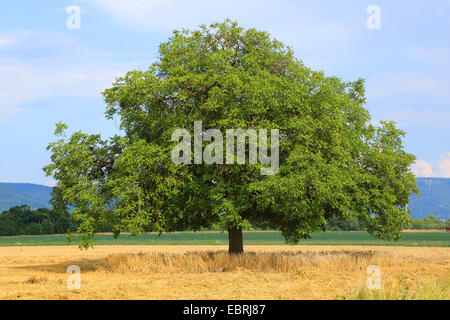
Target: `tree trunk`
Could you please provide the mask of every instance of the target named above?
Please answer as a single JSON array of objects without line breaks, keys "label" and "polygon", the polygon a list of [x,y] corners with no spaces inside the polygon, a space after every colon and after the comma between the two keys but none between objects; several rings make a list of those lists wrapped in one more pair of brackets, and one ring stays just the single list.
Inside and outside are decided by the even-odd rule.
[{"label": "tree trunk", "polygon": [[242,227],[238,227],[240,228],[232,228],[228,229],[229,247],[229,253],[243,253],[243,242]]}]

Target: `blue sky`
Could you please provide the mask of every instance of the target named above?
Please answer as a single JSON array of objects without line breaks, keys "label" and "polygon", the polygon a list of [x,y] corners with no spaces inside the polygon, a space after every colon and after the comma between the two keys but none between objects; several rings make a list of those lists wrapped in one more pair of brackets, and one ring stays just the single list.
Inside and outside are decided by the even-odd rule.
[{"label": "blue sky", "polygon": [[[308,66],[346,80],[354,80],[360,77],[366,78],[368,108],[375,122],[381,119],[395,120],[408,133],[405,142],[406,149],[418,157],[413,169],[417,176],[450,177],[450,40],[450,0],[412,1],[324,1],[259,1],[169,0],[94,0],[66,1],[2,0],[0,12],[0,182],[29,182],[52,185],[52,181],[45,177],[41,168],[50,162],[46,145],[55,139],[53,135],[55,122],[64,121],[73,130],[82,130],[89,133],[100,133],[106,137],[118,132],[118,123],[104,119],[105,106],[100,92],[109,87],[116,77],[134,69],[146,69],[156,58],[159,43],[166,40],[173,29],[194,28],[199,25],[229,18],[245,26],[265,30],[294,49],[296,56]],[[75,5],[81,8],[81,29],[68,29],[66,7]],[[370,5],[379,6],[381,14],[381,29],[368,29],[366,22],[371,14],[366,11]]]}]

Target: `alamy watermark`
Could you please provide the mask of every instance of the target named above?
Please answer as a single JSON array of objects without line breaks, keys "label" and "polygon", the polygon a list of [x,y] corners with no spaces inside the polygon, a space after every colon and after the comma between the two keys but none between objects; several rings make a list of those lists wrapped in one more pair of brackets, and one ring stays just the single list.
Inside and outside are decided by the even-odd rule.
[{"label": "alamy watermark", "polygon": [[71,5],[66,8],[66,13],[70,15],[67,19],[66,21],[66,25],[69,30],[73,30],[75,29],[77,30],[81,29],[81,9],[79,6],[75,5]]},{"label": "alamy watermark", "polygon": [[367,7],[366,12],[369,16],[366,21],[366,25],[368,29],[373,30],[377,30],[381,29],[381,9],[379,6],[375,5],[371,5]]},{"label": "alamy watermark", "polygon": [[67,267],[66,272],[66,273],[70,274],[66,281],[66,286],[68,290],[80,290],[81,288],[81,270],[79,266],[75,265],[71,265]]},{"label": "alamy watermark", "polygon": [[372,290],[374,289],[378,290],[381,289],[381,270],[379,266],[375,265],[369,265],[367,269],[367,274],[371,275],[367,278],[366,283],[367,288]]},{"label": "alamy watermark", "polygon": [[[279,129],[270,129],[270,155],[268,155],[268,134],[267,129],[258,129],[259,133],[254,129],[226,129],[225,133],[226,137],[226,147],[225,164],[246,164],[246,142],[248,138],[248,164],[257,164],[259,159],[259,163],[271,166],[261,168],[261,175],[271,175],[276,174],[279,168]],[[215,129],[210,129],[203,131],[201,121],[194,121],[193,153],[193,164],[224,164],[223,147],[224,147],[222,131]],[[177,129],[172,133],[171,140],[180,142],[173,149],[171,155],[173,163],[178,164],[192,164],[192,140],[191,135],[187,129]],[[203,150],[203,141],[211,142]]]}]

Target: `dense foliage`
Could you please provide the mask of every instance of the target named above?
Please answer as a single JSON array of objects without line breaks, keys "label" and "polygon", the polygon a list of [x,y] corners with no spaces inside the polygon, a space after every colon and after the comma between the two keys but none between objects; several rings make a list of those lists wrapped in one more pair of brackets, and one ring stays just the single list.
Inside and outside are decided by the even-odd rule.
[{"label": "dense foliage", "polygon": [[24,205],[20,206],[16,206],[4,211],[0,215],[0,236],[21,235],[57,234],[64,234],[73,231],[75,224],[71,215],[66,212],[60,212],[44,208],[33,210],[28,205]]},{"label": "dense foliage", "polygon": [[425,219],[412,218],[410,219],[410,223],[404,228],[415,229],[430,229],[441,230],[446,228],[450,228],[450,219],[444,220],[437,219],[435,215],[429,215],[424,218]]},{"label": "dense foliage", "polygon": [[[450,219],[445,220],[441,220],[437,219],[435,215],[429,215],[423,219],[411,218],[403,225],[403,229],[430,230],[442,230],[446,228],[450,227]],[[364,223],[360,221],[354,217],[350,217],[346,219],[332,218],[327,221],[327,230],[334,231],[360,231],[365,230]]]},{"label": "dense foliage", "polygon": [[[72,208],[82,239],[81,245],[88,247],[95,232],[105,223],[112,223],[116,235],[126,229],[135,234],[151,231],[163,232],[189,228],[195,230],[217,224],[230,233],[230,252],[242,252],[242,226],[249,222],[280,229],[287,242],[294,243],[326,228],[326,221],[335,217],[357,217],[370,233],[384,239],[398,239],[410,212],[407,206],[411,194],[417,191],[415,179],[409,168],[415,158],[403,150],[402,141],[404,134],[393,122],[385,121],[379,126],[372,125],[368,111],[364,108],[365,92],[363,79],[347,82],[310,69],[294,56],[293,51],[264,32],[243,28],[228,21],[191,31],[175,31],[168,41],[160,44],[158,60],[145,71],[132,71],[115,81],[112,87],[104,92],[107,118],[118,117],[125,135],[103,140],[100,136],[76,132],[69,136],[65,135],[66,124],[58,124],[56,133],[61,139],[49,144],[52,163],[44,168],[46,174],[59,183],[53,192],[53,204],[59,209]],[[176,143],[170,139],[174,129],[185,128],[192,133],[194,121],[202,121],[204,130],[215,128],[223,132],[227,129],[278,129],[280,133],[280,166],[277,175],[260,175],[261,164],[223,165],[175,165],[171,160],[171,151]]]}]

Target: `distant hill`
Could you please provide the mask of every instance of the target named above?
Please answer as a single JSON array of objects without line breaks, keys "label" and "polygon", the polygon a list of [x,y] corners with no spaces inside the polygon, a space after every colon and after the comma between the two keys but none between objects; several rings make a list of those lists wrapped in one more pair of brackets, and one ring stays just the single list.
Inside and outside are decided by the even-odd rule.
[{"label": "distant hill", "polygon": [[[410,202],[410,207],[414,218],[423,218],[429,214],[433,214],[439,219],[450,219],[450,178],[417,178],[417,182],[421,195],[411,197]],[[49,208],[50,193],[53,188],[41,185],[24,183],[0,183],[0,212],[11,207],[18,205],[26,204],[30,206],[34,209],[41,208]]]},{"label": "distant hill", "polygon": [[411,197],[410,202],[410,207],[412,211],[412,217],[424,219],[423,218],[430,214],[434,215],[439,219],[443,219],[445,220],[450,219],[450,178],[417,178],[417,182],[421,195]]},{"label": "distant hill", "polygon": [[34,209],[41,208],[49,208],[52,206],[48,203],[51,197],[50,195],[52,188],[47,186],[35,184],[25,183],[0,183],[0,212],[1,212],[14,206],[26,204]]}]

